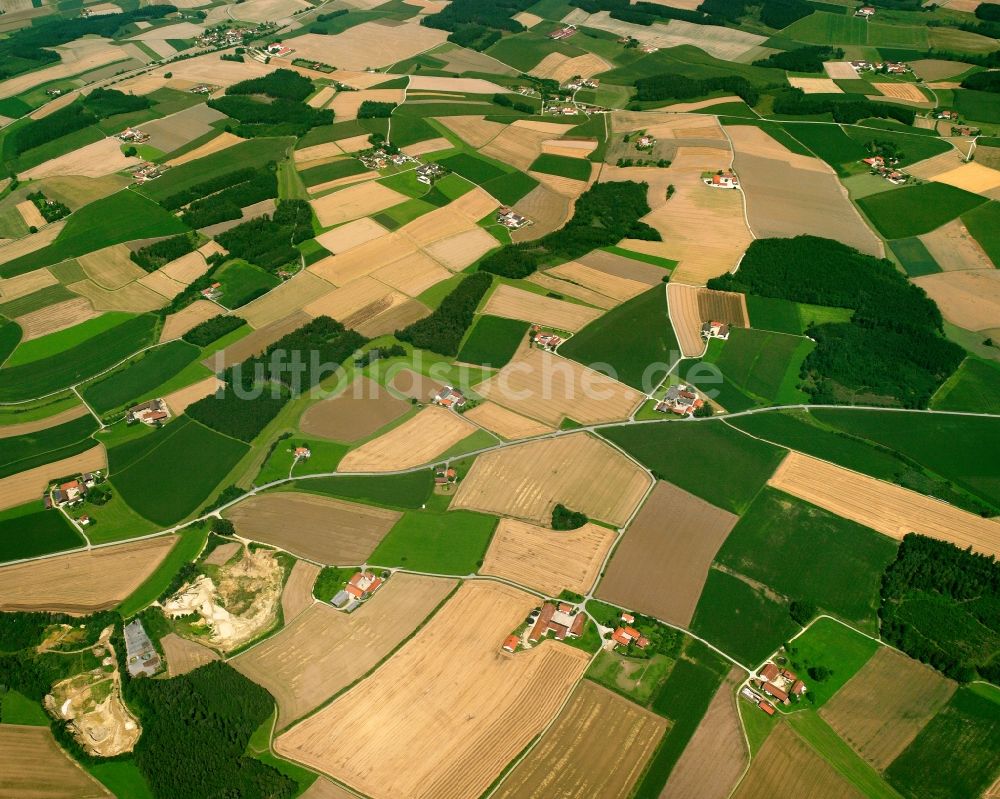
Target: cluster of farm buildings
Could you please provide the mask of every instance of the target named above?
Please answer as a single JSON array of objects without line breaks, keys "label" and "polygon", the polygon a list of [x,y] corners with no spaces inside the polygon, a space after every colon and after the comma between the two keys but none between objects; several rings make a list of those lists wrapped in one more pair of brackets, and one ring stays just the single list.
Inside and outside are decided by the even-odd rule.
[{"label": "cluster of farm buildings", "polygon": [[503,650],[512,653],[525,644],[533,645],[545,638],[551,633],[556,640],[562,641],[568,638],[578,638],[582,632],[586,621],[586,615],[569,603],[561,602],[557,604],[545,601],[541,607],[533,611],[528,618],[529,627],[522,636],[515,634],[508,635],[501,646]]},{"label": "cluster of farm buildings", "polygon": [[[55,483],[49,486],[44,496],[44,504],[46,509],[68,506],[72,507],[82,503],[85,499],[88,491],[104,481],[103,471],[98,471],[82,473],[69,480]],[[78,520],[83,525],[89,524],[90,520],[86,515]]]},{"label": "cluster of farm buildings", "polygon": [[[749,701],[753,702],[769,715],[775,714],[774,700],[786,706],[791,704],[791,697],[802,697],[808,690],[803,681],[799,679],[795,673],[787,669],[781,668],[772,662],[768,662],[762,667],[757,676],[751,679],[750,684],[741,688],[741,695]],[[771,697],[770,701],[764,697]]]},{"label": "cluster of farm buildings", "polygon": [[329,602],[335,607],[349,612],[353,610],[364,601],[371,597],[385,581],[369,570],[356,572],[336,595]]},{"label": "cluster of farm buildings", "polygon": [[900,185],[906,183],[909,179],[909,175],[892,167],[898,163],[898,159],[893,158],[887,159],[880,155],[875,155],[864,159],[861,161],[869,166],[871,174],[879,176],[891,183],[895,185]]}]

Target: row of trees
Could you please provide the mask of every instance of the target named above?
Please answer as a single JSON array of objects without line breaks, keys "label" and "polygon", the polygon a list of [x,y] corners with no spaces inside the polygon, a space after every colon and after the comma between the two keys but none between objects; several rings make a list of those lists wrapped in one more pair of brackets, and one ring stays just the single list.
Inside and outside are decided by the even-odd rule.
[{"label": "row of trees", "polygon": [[793,50],[777,52],[763,59],[759,59],[753,62],[753,66],[779,69],[798,72],[824,73],[824,62],[829,61],[840,60],[844,59],[844,51],[840,48],[822,45],[801,47]]},{"label": "row of trees", "polygon": [[395,332],[396,338],[411,343],[415,347],[426,349],[448,356],[456,356],[462,339],[472,322],[475,311],[480,301],[492,284],[492,277],[484,272],[477,272],[467,277],[443,300],[441,304],[431,315]]},{"label": "row of trees", "polygon": [[570,0],[570,4],[591,13],[607,11],[612,18],[631,23],[650,26],[659,20],[676,19],[696,24],[721,24],[724,20],[716,16],[704,13],[704,9],[690,10],[670,7],[640,0],[632,5],[628,0]]},{"label": "row of trees", "polygon": [[894,119],[907,125],[912,125],[915,114],[914,110],[904,106],[873,102],[862,97],[847,95],[806,95],[801,89],[791,88],[775,93],[773,112],[779,115],[808,116],[830,113],[836,123],[851,124],[865,118],[887,118]]},{"label": "row of trees", "polygon": [[196,248],[196,238],[194,234],[184,233],[155,242],[130,253],[130,259],[148,272],[153,272],[166,264],[191,252]]},{"label": "row of trees", "polygon": [[250,179],[210,196],[192,202],[182,214],[181,220],[190,227],[195,229],[204,227],[228,220],[238,219],[242,216],[241,208],[278,195],[276,168],[274,164],[270,164],[268,168],[255,172]]},{"label": "row of trees", "polygon": [[252,179],[257,171],[251,167],[244,167],[214,177],[183,189],[161,200],[160,204],[169,211],[177,210],[196,200]]},{"label": "row of trees", "polygon": [[308,78],[293,70],[280,68],[264,76],[246,80],[233,84],[226,89],[225,94],[235,96],[258,95],[265,95],[272,98],[281,98],[294,101],[303,101],[312,93],[314,86]]},{"label": "row of trees", "polygon": [[246,321],[242,318],[237,316],[220,314],[204,321],[197,325],[182,336],[183,340],[199,347],[204,347],[244,325]]},{"label": "row of trees", "polygon": [[637,90],[634,99],[639,102],[669,100],[679,100],[695,98],[717,91],[723,91],[737,95],[749,105],[754,106],[759,101],[759,90],[744,77],[736,75],[727,75],[704,78],[691,78],[681,74],[665,73],[636,80],[634,84]]}]

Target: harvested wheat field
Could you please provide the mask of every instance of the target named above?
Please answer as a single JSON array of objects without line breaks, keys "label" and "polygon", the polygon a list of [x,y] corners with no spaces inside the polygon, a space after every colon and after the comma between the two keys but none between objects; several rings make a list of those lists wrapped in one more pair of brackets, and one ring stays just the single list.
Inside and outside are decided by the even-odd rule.
[{"label": "harvested wheat field", "polygon": [[0,425],[0,439],[29,434],[60,425],[86,415],[89,411],[85,405],[81,404],[44,418],[19,423]]},{"label": "harvested wheat field", "polygon": [[556,328],[561,330],[578,331],[601,315],[601,310],[578,304],[551,298],[511,286],[502,284],[492,293],[483,310],[487,314],[526,321]]},{"label": "harvested wheat field", "polygon": [[649,288],[648,284],[628,278],[618,276],[599,270],[576,261],[571,261],[548,270],[548,274],[561,278],[610,298],[619,303],[641,294]]},{"label": "harvested wheat field", "polygon": [[823,66],[826,73],[829,78],[839,80],[852,80],[857,79],[858,73],[849,61],[832,61],[828,62],[824,62]]},{"label": "harvested wheat field", "polygon": [[734,667],[716,693],[698,727],[671,773],[662,795],[674,799],[727,799],[743,773],[749,759],[743,734],[743,727],[737,710],[735,690],[746,675],[741,669]]},{"label": "harvested wheat field", "polygon": [[[649,287],[661,285],[666,271],[663,267],[647,263],[633,258],[599,250],[595,250],[579,259],[580,263],[604,273],[643,283]],[[628,244],[627,249],[640,253],[645,251],[639,246],[635,246],[636,240],[624,240],[623,245]],[[646,242],[654,246],[657,242]]]},{"label": "harvested wheat field", "polygon": [[172,299],[186,288],[185,284],[172,279],[161,271],[159,270],[147,274],[137,280],[138,284],[155,292],[168,299]]},{"label": "harvested wheat field", "polygon": [[913,279],[938,305],[943,316],[949,321],[968,330],[982,330],[1000,326],[1000,270],[990,269],[939,273]]},{"label": "harvested wheat field", "polygon": [[321,569],[319,565],[303,560],[297,560],[284,586],[281,598],[282,616],[283,622],[287,625],[314,603],[313,587]]},{"label": "harvested wheat field", "polygon": [[398,233],[389,233],[371,239],[352,248],[344,253],[326,257],[308,267],[311,273],[318,275],[334,285],[340,287],[367,275],[383,266],[417,252],[417,247],[407,238]]},{"label": "harvested wheat field", "polygon": [[717,291],[673,283],[669,283],[667,289],[670,317],[683,354],[689,357],[701,355],[707,345],[701,334],[701,327],[707,321],[721,321],[736,327],[749,327],[745,296],[741,293]]},{"label": "harvested wheat field", "polygon": [[313,782],[311,786],[303,793],[300,795],[300,799],[357,799],[355,794],[329,780],[323,778],[319,778]]},{"label": "harvested wheat field", "polygon": [[506,129],[506,124],[486,120],[484,116],[463,115],[436,118],[436,121],[443,125],[453,133],[474,148],[481,148]]},{"label": "harvested wheat field", "polygon": [[316,239],[323,247],[335,255],[339,254],[386,235],[388,231],[376,222],[366,217],[343,225],[320,235]]},{"label": "harvested wheat field", "polygon": [[25,222],[29,227],[33,226],[37,228],[43,227],[47,224],[47,220],[43,216],[35,204],[30,200],[26,200],[16,204],[15,208]]},{"label": "harvested wheat field", "polygon": [[316,94],[307,100],[307,105],[313,108],[319,109],[324,107],[334,96],[337,92],[336,86],[325,86],[319,90]]},{"label": "harvested wheat field", "polygon": [[349,328],[356,328],[362,323],[387,310],[405,299],[404,297],[373,278],[365,276],[333,290],[303,307],[306,314],[313,316],[327,315],[339,321]]},{"label": "harvested wheat field", "polygon": [[900,541],[908,532],[915,532],[951,543],[961,548],[970,547],[986,555],[1000,555],[1000,522],[978,516],[938,500],[793,451],[788,454],[768,483],[777,488]]},{"label": "harvested wheat field", "polygon": [[588,181],[585,181],[533,171],[529,171],[528,174],[540,183],[556,193],[575,201],[588,187]]},{"label": "harvested wheat field", "polygon": [[313,403],[301,417],[299,427],[303,434],[350,443],[367,438],[383,427],[404,415],[410,410],[411,405],[395,396],[388,390],[369,378],[362,376],[356,379],[339,395]]},{"label": "harvested wheat field", "polygon": [[262,352],[269,346],[285,335],[308,323],[312,317],[300,311],[254,331],[202,361],[204,365],[216,372],[243,361]]},{"label": "harvested wheat field", "polygon": [[220,658],[219,654],[213,650],[194,641],[179,636],[171,632],[160,639],[166,662],[169,677],[176,677],[187,673]]},{"label": "harvested wheat field", "polygon": [[452,148],[452,143],[447,139],[443,137],[439,137],[423,141],[401,148],[404,153],[415,158],[432,153],[438,152]]},{"label": "harvested wheat field", "polygon": [[111,290],[120,288],[149,274],[130,259],[131,252],[125,244],[116,244],[79,257],[77,261],[91,280],[100,287]]},{"label": "harvested wheat field", "polygon": [[985,195],[1000,186],[1000,170],[995,169],[976,162],[968,162],[944,172],[939,173],[931,179],[935,182],[945,183],[970,192]]},{"label": "harvested wheat field", "polygon": [[994,265],[980,244],[970,233],[961,219],[955,219],[931,232],[918,237],[926,247],[943,271],[952,271],[976,269],[985,270],[993,269]]},{"label": "harvested wheat field", "polygon": [[5,302],[25,296],[57,283],[56,279],[47,268],[41,268],[36,270],[6,279],[0,279],[0,297]]},{"label": "harvested wheat field", "polygon": [[729,270],[736,264],[751,241],[743,216],[742,194],[738,191],[710,189],[701,182],[701,172],[729,168],[730,155],[727,151],[702,147],[679,147],[671,168],[662,171],[676,186],[676,192],[668,203],[643,218],[661,233],[664,242],[655,244],[656,254],[679,262],[671,280],[698,285]]},{"label": "harvested wheat field", "polygon": [[[817,752],[794,733],[787,723],[779,723],[776,729],[772,731],[753,760],[750,768],[733,795],[733,799],[774,799],[779,796],[799,799],[865,799],[862,795],[849,783]],[[753,708],[747,712],[760,712]]]},{"label": "harvested wheat field", "polygon": [[324,603],[314,603],[280,632],[230,662],[238,670],[273,693],[279,707],[278,728],[286,726],[310,711],[372,669],[420,625],[458,584],[455,580],[397,573],[369,600],[349,615]]},{"label": "harvested wheat field", "polygon": [[658,482],[637,516],[629,526],[607,567],[596,594],[603,599],[685,627],[690,623],[714,557],[739,518],[669,483]]},{"label": "harvested wheat field", "polygon": [[736,125],[725,128],[735,147],[734,166],[740,178],[751,229],[759,237],[785,237],[808,234],[834,239],[871,254],[883,256],[882,244],[863,221],[830,167],[818,159],[793,153],[762,130],[753,127]]},{"label": "harvested wheat field", "polygon": [[317,197],[324,194],[333,189],[340,187],[374,179],[378,177],[378,173],[374,171],[369,171],[354,175],[350,175],[308,187],[308,191],[311,196]]},{"label": "harvested wheat field", "polygon": [[88,299],[82,297],[78,297],[54,304],[15,318],[22,330],[21,341],[29,341],[57,331],[69,328],[100,315],[93,307]]},{"label": "harvested wheat field", "polygon": [[405,367],[393,372],[388,384],[391,389],[401,395],[426,404],[444,385],[439,382]]},{"label": "harvested wheat field", "polygon": [[537,272],[526,278],[527,282],[543,287],[547,290],[561,295],[575,298],[594,306],[606,310],[610,309],[620,304],[618,301],[573,282],[558,278],[546,272]]},{"label": "harvested wheat field", "polygon": [[[254,496],[225,510],[223,515],[234,522],[239,536],[273,545],[298,556],[329,565],[341,565],[363,563],[400,517],[398,512],[306,493],[278,491]],[[295,525],[287,523],[290,518],[295,518]]]},{"label": "harvested wheat field", "polygon": [[496,375],[474,387],[477,393],[513,411],[536,419],[557,428],[566,417],[585,425],[626,419],[646,399],[643,394],[583,365],[540,349],[532,348],[521,353]]},{"label": "harvested wheat field", "polygon": [[398,232],[404,235],[417,245],[426,246],[443,239],[475,228],[477,221],[498,207],[499,203],[483,190],[476,188],[446,206],[424,214],[401,228]]},{"label": "harvested wheat field", "polygon": [[[461,484],[451,506],[516,517],[537,523],[549,523],[553,507],[558,503],[583,512],[591,518],[619,526],[625,524],[650,487],[652,480],[640,467],[602,440],[583,432],[550,439],[531,441],[480,455]],[[601,481],[594,482],[594,474],[601,474]]]},{"label": "harvested wheat field", "polygon": [[970,69],[972,65],[967,63],[938,59],[919,59],[909,62],[914,74],[926,81],[937,81],[958,76]]},{"label": "harvested wheat field", "polygon": [[542,144],[551,138],[551,133],[533,130],[518,126],[511,125],[506,128],[480,150],[483,154],[524,171],[526,171],[542,151]]},{"label": "harvested wheat field", "polygon": [[513,231],[511,235],[514,242],[534,240],[558,229],[567,221],[572,212],[573,200],[555,192],[543,185],[539,184],[513,206],[514,210],[531,220],[532,224]]},{"label": "harvested wheat field", "polygon": [[0,244],[0,264],[7,263],[22,256],[36,251],[52,243],[59,234],[65,225],[65,219],[47,226],[34,234]]},{"label": "harvested wheat field", "polygon": [[69,797],[73,799],[110,799],[114,796],[66,754],[56,742],[48,726],[28,726],[0,724],[0,794],[8,799],[57,799]]},{"label": "harvested wheat field", "polygon": [[392,206],[407,201],[407,197],[377,182],[369,182],[351,186],[310,202],[322,227],[328,227],[374,214]]},{"label": "harvested wheat field", "polygon": [[89,280],[83,280],[66,286],[72,291],[90,300],[95,309],[102,311],[121,311],[139,313],[159,309],[167,303],[167,299],[156,292],[136,282],[130,283],[118,289],[106,289]]},{"label": "harvested wheat field", "polygon": [[52,176],[75,175],[90,177],[102,177],[141,164],[141,159],[125,156],[117,139],[109,138],[85,146],[24,171],[19,176],[22,180],[43,178]]},{"label": "harvested wheat field", "polygon": [[349,452],[340,462],[338,470],[343,472],[396,471],[429,463],[436,457],[476,431],[477,427],[459,415],[438,406],[428,406],[411,418],[383,435]]},{"label": "harvested wheat field", "polygon": [[834,94],[843,93],[842,89],[830,78],[812,78],[788,76],[787,80],[792,87],[800,89],[806,94]]},{"label": "harvested wheat field", "polygon": [[209,565],[220,566],[224,565],[232,559],[237,553],[241,553],[244,545],[238,541],[228,541],[217,546],[206,556],[202,559],[202,563]]},{"label": "harvested wheat field", "polygon": [[422,251],[415,251],[378,269],[373,273],[373,277],[391,287],[414,298],[438,283],[451,277],[451,272]]},{"label": "harvested wheat field", "polygon": [[165,318],[159,341],[164,342],[179,338],[187,332],[202,322],[222,313],[222,308],[207,300],[198,300],[180,311],[169,315]]},{"label": "harvested wheat field", "polygon": [[[373,338],[394,333],[394,331],[404,328],[430,315],[432,309],[414,299],[408,299],[394,304],[377,315],[355,325],[356,331],[369,338]],[[393,295],[395,299],[399,299],[399,295]]]},{"label": "harvested wheat field", "polygon": [[447,36],[446,32],[423,26],[413,22],[402,24],[391,24],[387,21],[372,21],[357,25],[336,36],[335,56],[331,56],[329,37],[318,34],[307,34],[296,38],[294,44],[296,57],[328,62],[333,57],[339,70],[363,70],[407,59],[443,43]]},{"label": "harvested wheat field", "polygon": [[502,518],[489,545],[480,573],[504,578],[551,596],[558,596],[564,589],[585,595],[593,586],[606,556],[616,537],[613,530],[591,523],[572,531],[557,531],[514,519]]},{"label": "harvested wheat field", "polygon": [[334,291],[334,286],[309,271],[303,271],[296,274],[264,295],[240,308],[239,315],[247,320],[251,327],[259,329],[283,319],[299,310],[307,309],[308,305],[326,296]]},{"label": "harvested wheat field", "polygon": [[163,398],[167,405],[175,416],[179,415],[184,412],[189,405],[213,394],[225,385],[222,380],[213,375],[187,386],[167,394]]},{"label": "harvested wheat field", "polygon": [[0,479],[0,511],[33,501],[38,501],[51,480],[62,476],[88,471],[107,470],[107,460],[104,447],[100,444],[80,454],[44,465],[23,471],[9,477]]},{"label": "harvested wheat field", "polygon": [[244,140],[229,132],[224,132],[204,144],[185,153],[167,162],[168,166],[178,166],[221,151],[241,142]]},{"label": "harvested wheat field", "polygon": [[909,175],[924,180],[932,180],[937,176],[956,169],[962,162],[960,155],[954,151],[948,151],[910,165],[906,170]]},{"label": "harvested wheat field", "polygon": [[488,252],[499,247],[501,243],[481,227],[473,227],[449,237],[438,240],[426,246],[426,252],[432,257],[453,272],[463,270]]},{"label": "harvested wheat field", "polygon": [[493,795],[501,799],[536,799],[540,797],[626,799],[643,772],[667,727],[667,720],[588,680],[583,680],[555,721],[524,760],[517,765]]},{"label": "harvested wheat field", "polygon": [[402,103],[405,97],[405,89],[369,89],[353,92],[339,92],[328,107],[334,111],[335,118],[339,121],[356,119],[360,104],[365,101],[386,102],[398,104]]},{"label": "harvested wheat field", "polygon": [[612,69],[613,65],[593,53],[586,53],[582,55],[570,58],[560,53],[549,53],[542,61],[531,70],[531,74],[541,77],[553,79],[563,83],[578,75],[588,77]]},{"label": "harvested wheat field", "polygon": [[931,668],[887,647],[881,647],[868,661],[834,696],[819,713],[846,742],[880,772],[888,767],[947,702],[956,689],[956,684]]},{"label": "harvested wheat field", "polygon": [[194,251],[170,262],[161,267],[157,272],[185,285],[189,284],[206,272],[208,267],[205,257],[200,251]]},{"label": "harvested wheat field", "polygon": [[47,558],[0,568],[0,611],[35,611],[64,612],[82,615],[113,607],[138,588],[163,560],[178,539],[176,535],[170,535]]},{"label": "harvested wheat field", "polygon": [[504,439],[511,440],[532,437],[552,432],[554,428],[509,410],[492,402],[485,401],[463,414],[466,418]]},{"label": "harvested wheat field", "polygon": [[374,674],[327,707],[275,740],[278,753],[327,773],[376,799],[403,796],[418,799],[433,797],[478,797],[555,715],[568,692],[585,671],[590,656],[553,640],[512,657],[501,652],[500,644],[536,604],[536,597],[508,586],[484,581],[467,582],[416,636]]},{"label": "harvested wheat field", "polygon": [[879,93],[886,97],[918,103],[929,102],[916,84],[907,82],[873,82],[872,85]]}]

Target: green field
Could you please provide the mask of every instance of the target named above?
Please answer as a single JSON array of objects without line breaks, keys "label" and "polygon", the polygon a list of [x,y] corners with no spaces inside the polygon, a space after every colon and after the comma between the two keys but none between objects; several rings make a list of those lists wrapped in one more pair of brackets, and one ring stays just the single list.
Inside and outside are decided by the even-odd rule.
[{"label": "green field", "polygon": [[144,777],[132,760],[119,760],[107,762],[96,762],[87,766],[88,771],[118,797],[129,797],[129,799],[155,799]]},{"label": "green field", "polygon": [[589,180],[592,165],[586,159],[548,154],[542,154],[530,165],[529,170],[584,181]]},{"label": "green field", "polygon": [[[770,477],[785,454],[784,450],[746,436],[718,421],[680,423],[668,422],[625,426],[601,429],[601,435],[609,439],[652,470],[654,474],[718,506],[736,513],[743,513]],[[680,452],[685,453],[682,459],[675,455]]]},{"label": "green field", "polygon": [[808,401],[808,395],[797,388],[799,382],[802,363],[816,345],[808,338],[745,328],[733,328],[728,339],[714,362],[726,377],[747,393],[777,404],[796,404]]},{"label": "green field", "polygon": [[159,319],[149,313],[131,319],[60,352],[53,352],[44,357],[0,370],[0,401],[20,401],[42,396],[73,385],[110,367],[152,342],[159,327]]},{"label": "green field", "polygon": [[514,171],[493,178],[482,184],[483,188],[501,202],[510,205],[514,204],[524,197],[534,188],[539,185],[537,180],[524,172]]},{"label": "green field", "polygon": [[888,242],[891,250],[910,277],[918,277],[943,271],[920,239],[914,237]]},{"label": "green field", "polygon": [[358,174],[368,170],[359,159],[349,158],[344,158],[307,169],[299,173],[304,185],[309,187],[326,182]]},{"label": "green field", "polygon": [[748,666],[759,663],[798,630],[798,626],[790,617],[787,604],[772,599],[737,577],[711,568],[691,623],[692,631]]},{"label": "green field", "polygon": [[171,580],[185,562],[193,562],[204,546],[208,535],[208,527],[194,525],[180,532],[180,538],[154,572],[128,597],[116,609],[126,619],[137,613],[154,601],[166,590]]},{"label": "green field", "polygon": [[35,401],[31,401],[14,405],[0,406],[0,427],[48,418],[81,404],[75,394],[68,392],[54,395]]},{"label": "green field", "polygon": [[853,315],[853,309],[827,307],[795,302],[783,299],[748,295],[746,299],[751,326],[756,329],[796,335],[805,334],[812,323],[816,325],[849,321]]},{"label": "green field", "polygon": [[[820,618],[791,643],[791,648],[785,650],[792,670],[807,683],[809,690],[805,700],[809,706],[818,709],[840,689],[875,653],[879,647],[878,643],[829,618]],[[807,670],[811,668],[824,667],[831,673],[823,680],[817,680],[810,677]]]},{"label": "green field", "polygon": [[75,298],[77,295],[67,289],[61,284],[57,283],[13,300],[0,303],[0,314],[12,318],[24,315],[63,301]]},{"label": "green field", "polygon": [[89,413],[70,421],[30,433],[3,438],[0,448],[0,479],[35,467],[67,458],[95,446],[95,442],[90,436],[99,428],[96,421]]},{"label": "green field", "polygon": [[46,247],[15,259],[0,267],[0,277],[11,277],[97,250],[110,245],[133,240],[158,236],[167,236],[184,232],[188,229],[178,218],[137,192],[126,189],[85,206],[71,215],[53,243]]},{"label": "green field", "polygon": [[583,55],[584,51],[567,41],[551,40],[541,33],[527,32],[511,36],[506,36],[488,49],[487,54],[517,70],[529,73],[548,53],[557,52],[572,56]]},{"label": "green field", "polygon": [[917,186],[910,186],[858,199],[858,204],[880,233],[888,239],[900,239],[927,233],[987,202],[986,198],[942,183],[925,183]]},{"label": "green field", "polygon": [[504,175],[505,171],[484,159],[468,153],[462,152],[442,159],[438,162],[444,167],[474,183],[481,184]]},{"label": "green field", "polygon": [[293,481],[285,486],[290,490],[304,491],[386,507],[404,509],[420,509],[430,497],[434,486],[432,470],[428,469],[399,475],[374,476],[346,475]]},{"label": "green field", "polygon": [[456,510],[445,513],[422,511],[405,513],[376,548],[368,560],[372,564],[440,574],[468,575],[477,572],[497,522],[495,517],[469,511]]},{"label": "green field", "polygon": [[261,137],[248,140],[221,151],[170,169],[159,179],[144,184],[141,190],[144,195],[157,202],[185,189],[233,171],[238,168],[257,167],[263,166],[269,162],[282,160],[294,142],[291,138],[275,138]]},{"label": "green field", "polygon": [[[843,129],[849,137],[863,146],[875,142],[881,144],[890,144],[894,146],[900,167],[905,167],[922,160],[951,151],[948,143],[932,135],[923,135],[920,129],[906,128],[899,130],[891,130],[886,127],[885,120],[864,120],[861,124],[865,126],[847,125]],[[880,130],[874,131],[869,128],[879,126]],[[866,147],[865,157],[869,154]],[[867,166],[862,165],[866,172]]]},{"label": "green field", "polygon": [[825,11],[818,11],[798,20],[782,30],[782,35],[795,40],[811,44],[863,45],[868,43],[868,24],[865,20],[853,16],[853,12],[845,7],[844,13],[836,14]]},{"label": "green field", "polygon": [[177,374],[199,357],[201,349],[178,339],[147,351],[115,371],[85,386],[81,391],[87,403],[99,413],[103,413],[151,398],[147,394]]},{"label": "green field", "polygon": [[109,448],[108,456],[111,481],[128,504],[143,517],[164,526],[176,523],[196,510],[212,493],[219,483],[249,449],[247,445],[211,430],[183,415],[166,425],[141,437]]},{"label": "green field", "polygon": [[[1000,693],[996,688],[960,687],[948,703],[918,734],[912,742],[884,772],[890,783],[905,795],[914,799],[964,799],[980,795],[993,781],[1000,766]],[[941,752],[961,753],[955,757],[940,757]]]},{"label": "green field", "polygon": [[764,488],[727,538],[716,556],[716,561],[731,570],[766,585],[791,600],[804,600],[816,604],[821,611],[836,615],[873,635],[878,632],[877,615],[879,582],[884,568],[895,558],[896,542],[871,530],[771,488]]},{"label": "green field", "polygon": [[785,123],[784,129],[821,159],[832,166],[842,175],[861,170],[843,170],[843,164],[856,163],[869,155],[863,146],[846,134],[841,126],[836,124]]},{"label": "green field", "polygon": [[609,311],[582,329],[560,347],[560,354],[594,368],[631,386],[650,393],[663,379],[670,367],[680,356],[679,349],[668,314],[664,286],[656,286]]},{"label": "green field", "polygon": [[20,326],[15,322],[6,319],[0,318],[0,368],[4,365],[19,345],[23,332]]},{"label": "green field", "polygon": [[30,558],[83,546],[85,542],[73,526],[56,510],[44,510],[40,496],[36,501],[0,512],[0,562]]},{"label": "green field", "polygon": [[995,363],[970,356],[961,365],[954,375],[948,379],[934,396],[931,403],[932,409],[984,413],[1000,414],[1000,366]]},{"label": "green field", "polygon": [[704,357],[698,360],[685,361],[678,365],[678,375],[681,380],[694,386],[729,413],[736,413],[769,403],[748,394],[725,375],[721,373],[714,363],[714,359],[720,355],[725,342],[714,338],[709,343]]},{"label": "green field", "polygon": [[222,267],[214,276],[221,284],[219,303],[230,309],[237,308],[260,296],[281,283],[280,279],[259,267],[242,260],[236,260]]},{"label": "green field", "polygon": [[487,315],[481,315],[468,335],[457,357],[456,361],[499,368],[507,364],[513,356],[519,345],[524,341],[529,325],[525,322]]},{"label": "green field", "polygon": [[995,266],[1000,268],[1000,202],[990,201],[962,215],[962,219],[971,234],[986,252]]},{"label": "green field", "polygon": [[49,726],[50,718],[39,702],[33,700],[14,690],[8,690],[0,694],[0,723],[36,726]]},{"label": "green field", "polygon": [[995,93],[970,90],[966,89],[958,89],[953,91],[953,102],[956,109],[967,119],[978,122],[995,123],[1000,122],[1000,98]]},{"label": "green field", "polygon": [[5,368],[21,365],[59,354],[78,344],[84,343],[98,335],[135,317],[135,315],[121,312],[108,312],[63,330],[48,334],[24,343],[18,347],[8,361],[4,364]]}]

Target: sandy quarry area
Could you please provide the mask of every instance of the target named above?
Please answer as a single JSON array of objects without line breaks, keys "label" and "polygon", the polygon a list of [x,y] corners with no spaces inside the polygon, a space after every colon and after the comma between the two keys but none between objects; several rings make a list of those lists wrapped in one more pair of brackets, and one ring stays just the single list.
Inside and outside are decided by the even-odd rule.
[{"label": "sandy quarry area", "polygon": [[457,585],[456,580],[398,573],[359,608],[349,614],[337,610],[325,603],[315,603],[277,634],[232,661],[235,668],[273,693],[277,700],[279,710],[278,727],[284,727],[315,708],[373,668],[411,634],[435,609]]},{"label": "sandy quarry area", "polygon": [[278,753],[322,771],[376,799],[405,796],[414,799],[448,796],[479,796],[555,715],[574,683],[582,676],[590,657],[584,652],[551,640],[513,657],[501,652],[499,645],[537,603],[535,596],[495,582],[467,581],[421,631],[377,672],[331,704],[275,740]]},{"label": "sandy quarry area", "polygon": [[[652,480],[643,469],[604,441],[586,433],[581,432],[556,438],[530,441],[480,455],[461,484],[451,506],[518,518],[539,524],[550,524],[552,510],[557,503],[585,513],[591,518],[619,526],[626,522],[651,486]],[[594,474],[601,474],[601,481],[594,482]]]},{"label": "sandy quarry area", "polygon": [[83,472],[107,469],[107,460],[104,445],[98,444],[85,452],[41,466],[26,470],[0,480],[0,511],[33,501],[37,501],[51,480],[61,476]]},{"label": "sandy quarry area", "polygon": [[504,578],[542,592],[549,596],[558,596],[564,589],[585,595],[593,587],[605,557],[616,537],[613,530],[591,523],[572,531],[557,531],[514,519],[501,518],[479,572]]},{"label": "sandy quarry area", "polygon": [[578,363],[540,349],[530,348],[521,353],[498,373],[474,388],[477,393],[520,414],[531,417],[555,428],[567,417],[582,424],[593,424],[626,419],[646,399],[640,392]]},{"label": "sandy quarry area", "polygon": [[1000,271],[992,269],[945,272],[914,278],[913,282],[922,287],[937,304],[946,319],[959,326],[969,330],[984,330],[1000,326]]},{"label": "sandy quarry area", "polygon": [[0,567],[0,611],[42,611],[84,614],[114,607],[139,587],[159,565],[177,541],[176,534],[148,539]]},{"label": "sandy quarry area", "polygon": [[911,531],[952,543],[961,548],[970,547],[986,555],[1000,555],[1000,522],[975,515],[938,500],[796,452],[790,452],[767,484],[871,528],[885,535],[900,540]]},{"label": "sandy quarry area", "polygon": [[449,449],[476,431],[477,427],[456,413],[437,406],[428,406],[410,419],[381,436],[349,452],[340,462],[338,470],[343,472],[396,471],[431,462],[435,457]]},{"label": "sandy quarry area", "polygon": [[196,640],[209,644],[223,652],[231,651],[252,640],[273,625],[276,620],[283,580],[283,571],[272,550],[263,549],[253,552],[247,549],[239,560],[219,568],[216,579],[201,574],[194,582],[185,585],[162,604],[163,610],[168,617],[175,618],[196,614],[201,617],[191,628],[205,630],[207,634],[198,634]]}]

